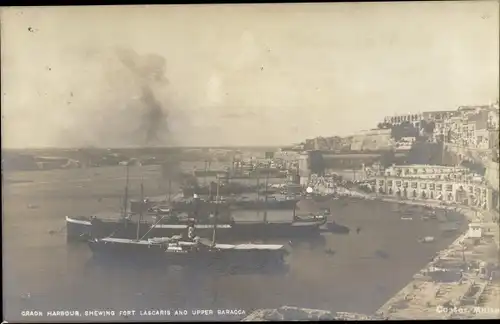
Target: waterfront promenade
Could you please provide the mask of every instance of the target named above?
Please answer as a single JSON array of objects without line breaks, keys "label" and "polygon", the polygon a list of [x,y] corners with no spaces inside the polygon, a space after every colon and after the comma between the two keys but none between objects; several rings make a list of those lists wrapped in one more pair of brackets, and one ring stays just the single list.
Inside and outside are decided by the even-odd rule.
[{"label": "waterfront promenade", "polygon": [[[480,243],[476,245],[469,245],[464,249],[464,240],[466,233],[457,238],[448,248],[438,253],[436,257],[421,271],[415,275],[413,280],[378,310],[376,315],[389,319],[437,319],[460,318],[474,318],[479,319],[500,317],[500,284],[488,272],[485,277],[479,273],[478,264],[498,265],[499,241],[499,233],[498,224],[492,221],[498,218],[498,213],[479,211],[457,207],[434,205],[435,208],[445,208],[458,210],[466,216],[468,220],[481,223],[484,233]],[[462,278],[456,281],[441,281],[430,278],[428,274],[437,268],[451,267],[464,264],[464,260],[467,266],[463,271]],[[386,201],[417,205],[430,205],[425,203],[416,201],[401,201],[385,198],[379,198]]]}]

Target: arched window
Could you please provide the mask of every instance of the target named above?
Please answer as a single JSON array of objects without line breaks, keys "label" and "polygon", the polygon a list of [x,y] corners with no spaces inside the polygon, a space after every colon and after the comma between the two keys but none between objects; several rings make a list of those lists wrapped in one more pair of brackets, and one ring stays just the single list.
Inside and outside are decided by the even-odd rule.
[{"label": "arched window", "polygon": [[426,195],[425,191],[422,191],[421,193],[421,197],[422,199],[426,199],[427,198]]},{"label": "arched window", "polygon": [[430,193],[430,198],[433,199],[434,199],[434,194],[432,190]]},{"label": "arched window", "polygon": [[413,190],[412,195],[415,199],[417,197],[417,193],[416,190]]},{"label": "arched window", "polygon": [[391,194],[392,196],[393,192],[392,188],[389,188],[388,192],[389,190],[389,194]]},{"label": "arched window", "polygon": [[381,187],[379,187],[379,193],[382,194],[384,193],[384,189]]}]

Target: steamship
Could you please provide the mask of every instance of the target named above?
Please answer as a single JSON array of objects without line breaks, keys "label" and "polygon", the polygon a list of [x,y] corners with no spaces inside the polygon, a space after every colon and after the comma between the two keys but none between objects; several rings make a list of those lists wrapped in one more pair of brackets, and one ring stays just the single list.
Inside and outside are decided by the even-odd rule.
[{"label": "steamship", "polygon": [[[66,216],[66,229],[68,241],[85,240],[90,237],[101,238],[115,233],[121,237],[130,238],[134,236],[139,226],[141,235],[148,233],[157,236],[173,236],[181,230],[187,230],[189,221],[195,221],[194,226],[201,237],[209,236],[214,226],[207,215],[206,211],[197,213],[202,217],[177,212],[168,209],[154,208],[147,213],[141,222],[134,219],[137,213],[129,213],[125,216],[119,214],[114,217],[103,218],[94,216],[88,217],[74,217]],[[302,213],[295,209],[287,212],[294,218],[286,221],[266,221],[266,214],[273,211],[255,212],[261,214],[265,220],[261,221],[237,222],[230,218],[226,217],[217,225],[220,237],[231,239],[242,238],[277,237],[313,235],[320,233],[320,228],[326,223],[329,210],[315,213]],[[224,215],[224,206],[220,214]]]},{"label": "steamship", "polygon": [[[214,226],[209,216],[217,213],[219,221],[218,228],[220,237],[227,238],[252,238],[298,236],[319,234],[320,228],[326,223],[329,210],[311,213],[298,210],[296,206],[296,201],[292,199],[278,202],[278,207],[291,216],[289,220],[283,221],[269,221],[267,215],[273,212],[273,201],[265,194],[262,200],[239,203],[233,199],[223,200],[220,194],[220,183],[214,190],[217,194],[217,200],[213,202],[212,198],[203,199],[194,193],[193,198],[176,200],[169,203],[148,201],[130,201],[130,213],[128,209],[128,183],[125,189],[125,204],[122,213],[111,215],[107,217],[87,216],[66,217],[66,231],[68,240],[72,241],[93,238],[102,238],[114,234],[124,238],[133,238],[138,230],[141,236],[147,234],[162,237],[169,237],[183,230],[187,229],[190,222],[194,221],[194,226],[201,237],[209,236]],[[242,210],[262,216],[262,220],[256,221],[235,221],[231,215]],[[138,221],[133,218],[141,213],[145,215]]]},{"label": "steamship", "polygon": [[[213,218],[212,241],[208,240],[195,235],[194,221],[189,222],[187,239],[183,239],[182,235],[167,237],[155,237],[144,239],[148,233],[140,236],[140,222],[143,216],[141,211],[135,239],[110,237],[89,239],[88,244],[93,253],[94,257],[107,260],[124,258],[129,261],[136,262],[140,264],[157,263],[166,263],[170,265],[174,265],[202,267],[203,269],[214,268],[246,269],[251,268],[261,269],[270,266],[274,268],[285,265],[285,256],[289,253],[283,245],[247,244],[222,244],[216,243],[217,223],[217,213]],[[141,185],[141,193],[144,190]]]},{"label": "steamship", "polygon": [[205,268],[211,267],[252,267],[261,268],[265,266],[283,266],[286,262],[285,258],[289,253],[283,245],[265,244],[221,244],[202,238],[197,238],[193,240],[184,240],[181,235],[169,237],[157,237],[146,239],[129,239],[109,237],[99,239],[95,238],[87,242],[95,258],[107,260],[114,259],[120,259],[140,263],[138,264],[166,263],[172,265],[193,266]]}]

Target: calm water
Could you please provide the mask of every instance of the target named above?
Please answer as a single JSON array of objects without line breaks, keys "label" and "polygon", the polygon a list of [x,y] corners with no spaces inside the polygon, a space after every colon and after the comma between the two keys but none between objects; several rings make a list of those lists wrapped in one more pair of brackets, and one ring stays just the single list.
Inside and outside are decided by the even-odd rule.
[{"label": "calm water", "polygon": [[[64,232],[52,233],[64,226],[64,214],[93,212],[106,208],[116,208],[118,191],[114,186],[102,184],[97,180],[82,188],[76,184],[54,185],[12,186],[4,190],[4,282],[5,318],[9,321],[74,321],[139,320],[191,320],[192,316],[173,316],[174,309],[190,313],[196,309],[250,311],[256,308],[272,308],[288,305],[350,312],[373,313],[400,289],[441,249],[450,244],[458,234],[445,237],[441,231],[447,224],[461,221],[460,216],[447,222],[435,220],[423,221],[417,216],[410,220],[402,220],[393,205],[375,201],[352,201],[348,203],[332,202],[332,216],[338,223],[350,228],[351,232],[345,235],[326,233],[313,242],[301,242],[292,238],[288,261],[290,269],[287,273],[270,275],[256,274],[217,275],[201,269],[190,271],[176,267],[141,267],[104,265],[93,262],[91,253],[85,244],[67,245]],[[44,311],[77,310],[83,315],[86,310],[107,310],[115,310],[116,317],[60,317],[42,318],[21,316],[21,311],[32,310]],[[147,309],[172,310],[171,316],[131,316],[127,318],[118,316],[119,311],[136,310],[136,315]],[[234,320],[240,317],[227,316],[197,317],[202,320]],[[436,236],[436,242],[429,244],[416,243],[422,236]],[[154,187],[153,180],[146,180],[146,187]],[[101,201],[96,203],[96,195],[106,197]],[[289,243],[271,239],[268,243]]]}]

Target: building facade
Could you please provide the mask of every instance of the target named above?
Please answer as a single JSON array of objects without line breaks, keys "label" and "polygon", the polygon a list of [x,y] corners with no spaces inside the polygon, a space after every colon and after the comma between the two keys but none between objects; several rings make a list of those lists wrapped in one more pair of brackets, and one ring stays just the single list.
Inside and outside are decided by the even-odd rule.
[{"label": "building facade", "polygon": [[455,174],[465,174],[469,173],[468,169],[463,167],[446,166],[436,165],[415,164],[413,165],[394,165],[388,168],[384,172],[384,176],[409,177],[413,177],[417,178],[422,177],[429,176],[429,178],[436,178],[436,176]]},{"label": "building facade", "polygon": [[498,107],[494,108],[489,110],[488,115],[488,128],[494,130],[499,130],[499,111]]},{"label": "building facade", "polygon": [[440,180],[421,178],[405,178],[393,176],[374,176],[376,183],[375,189],[378,194],[391,196],[403,199],[410,199],[439,202],[440,201],[466,206],[474,206],[485,210],[489,210],[494,207],[492,199],[492,191],[485,185],[476,183],[458,182],[447,180]]},{"label": "building facade", "polygon": [[414,114],[409,113],[407,114],[398,115],[390,116],[386,116],[384,119],[384,123],[393,126],[399,125],[405,122],[407,122],[411,123],[417,128],[419,127],[420,123],[424,118],[422,113],[418,113]]},{"label": "building facade", "polygon": [[455,110],[450,110],[452,111],[430,111],[422,113],[423,120],[436,122],[440,122],[444,121],[448,119],[459,115],[459,112]]}]

